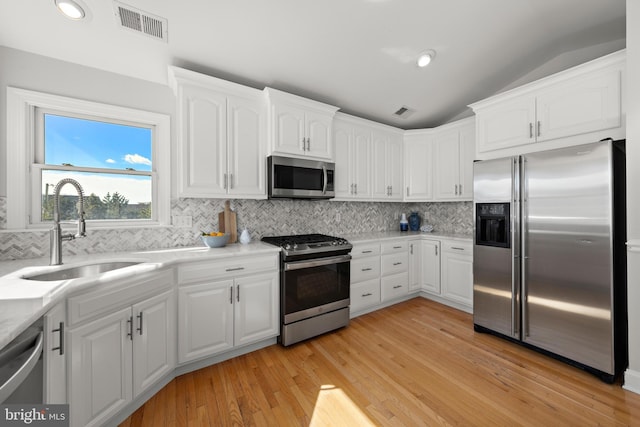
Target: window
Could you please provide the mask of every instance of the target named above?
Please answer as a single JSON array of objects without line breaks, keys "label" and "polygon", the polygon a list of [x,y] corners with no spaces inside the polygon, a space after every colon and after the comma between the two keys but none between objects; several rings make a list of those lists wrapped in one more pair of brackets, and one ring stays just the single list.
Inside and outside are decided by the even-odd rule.
[{"label": "window", "polygon": [[[35,228],[48,227],[53,217],[53,193],[56,183],[63,178],[74,178],[84,188],[84,209],[89,227],[168,225],[170,188],[169,151],[169,119],[166,115],[95,103],[8,87],[8,140],[16,143],[8,143],[7,228]],[[62,186],[59,202],[60,220],[73,220],[77,218],[76,204],[78,197],[74,186]],[[14,179],[22,176],[25,180]]]}]

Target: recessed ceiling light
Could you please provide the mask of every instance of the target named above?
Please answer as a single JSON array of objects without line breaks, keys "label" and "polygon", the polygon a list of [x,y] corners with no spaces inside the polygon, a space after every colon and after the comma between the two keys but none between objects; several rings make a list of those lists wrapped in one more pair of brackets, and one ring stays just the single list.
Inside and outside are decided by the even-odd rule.
[{"label": "recessed ceiling light", "polygon": [[418,58],[417,61],[417,65],[422,68],[425,67],[430,64],[433,59],[435,58],[436,54],[437,53],[433,50],[428,50],[426,51],[421,53]]},{"label": "recessed ceiling light", "polygon": [[83,8],[76,1],[72,0],[54,0],[54,2],[59,11],[64,14],[67,18],[75,20],[79,20],[85,18],[85,12]]}]

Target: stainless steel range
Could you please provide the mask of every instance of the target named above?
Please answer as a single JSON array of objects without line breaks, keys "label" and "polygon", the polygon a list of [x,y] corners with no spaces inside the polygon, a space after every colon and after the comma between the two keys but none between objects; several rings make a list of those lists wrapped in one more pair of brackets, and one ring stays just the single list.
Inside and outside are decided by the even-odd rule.
[{"label": "stainless steel range", "polygon": [[349,321],[350,287],[350,265],[352,245],[346,239],[319,234],[309,234],[307,235],[279,236],[262,237],[262,241],[282,248],[281,257],[281,298],[280,302],[281,320],[281,333],[278,341],[283,345],[287,346],[317,335],[348,325]]}]

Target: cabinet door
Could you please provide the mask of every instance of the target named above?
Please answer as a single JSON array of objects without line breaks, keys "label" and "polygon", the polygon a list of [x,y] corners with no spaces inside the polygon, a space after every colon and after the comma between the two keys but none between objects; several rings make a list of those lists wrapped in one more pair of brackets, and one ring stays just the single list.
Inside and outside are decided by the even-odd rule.
[{"label": "cabinet door", "polygon": [[421,286],[424,291],[436,294],[440,294],[441,285],[440,268],[440,242],[424,240],[421,243],[422,270],[421,272]]},{"label": "cabinet door", "polygon": [[333,158],[331,139],[332,125],[333,118],[324,114],[316,113],[311,111],[307,111],[305,116],[306,118],[306,137],[308,138],[306,155],[332,160]]},{"label": "cabinet door", "polygon": [[621,125],[621,78],[619,70],[606,70],[586,76],[576,77],[567,82],[563,82],[552,86],[537,94],[537,140],[541,141],[617,127]]},{"label": "cabinet door", "polygon": [[265,144],[264,140],[265,130],[265,112],[260,98],[250,99],[235,97],[228,97],[228,153],[229,165],[227,178],[228,182],[228,193],[237,197],[241,196],[251,198],[266,197],[265,172]]},{"label": "cabinet door", "polygon": [[174,291],[170,290],[141,302],[133,306],[134,337],[133,342],[133,396],[135,397],[174,369],[176,361],[175,324],[175,302]]},{"label": "cabinet door", "polygon": [[428,201],[433,199],[433,144],[430,137],[425,135],[420,137],[414,136],[405,140],[404,149],[405,180],[406,188],[404,195],[404,200],[419,201]]},{"label": "cabinet door", "polygon": [[235,306],[234,313],[235,337],[234,342],[236,346],[255,342],[265,338],[274,337],[279,334],[279,274],[274,272],[269,274],[235,279]]},{"label": "cabinet door", "polygon": [[44,316],[44,350],[43,354],[44,366],[44,404],[63,404],[67,403],[67,384],[66,355],[68,352],[68,343],[65,342],[65,332],[66,312],[64,303],[59,303]]},{"label": "cabinet door", "polygon": [[380,303],[380,279],[377,278],[351,285],[350,306],[350,310],[352,313],[357,312],[376,305]]},{"label": "cabinet door", "polygon": [[303,138],[306,138],[305,131],[305,112],[303,109],[283,103],[272,104],[272,115],[273,137],[274,145],[273,152],[283,154],[295,154],[299,155],[304,154]]},{"label": "cabinet door", "polygon": [[390,194],[389,195],[389,199],[394,200],[402,200],[403,197],[404,181],[403,150],[403,144],[401,139],[394,140],[393,137],[389,143],[387,153],[388,153],[387,158],[388,169],[387,169]]},{"label": "cabinet door", "polygon": [[524,95],[499,104],[476,112],[477,128],[477,151],[481,153],[499,149],[517,146],[535,142],[535,133],[534,128],[536,113],[536,102],[534,94]]},{"label": "cabinet door", "polygon": [[462,127],[459,134],[459,191],[458,198],[464,200],[473,200],[473,164],[475,156],[475,128],[473,122],[470,125]]},{"label": "cabinet door", "polygon": [[409,242],[409,284],[408,282],[409,291],[416,291],[420,290],[421,286],[421,269],[422,271],[421,240],[414,240]]},{"label": "cabinet door", "polygon": [[178,362],[182,363],[215,354],[233,347],[233,280],[219,282],[207,283],[182,287],[178,291]]},{"label": "cabinet door", "polygon": [[435,200],[450,200],[458,198],[459,190],[459,131],[456,129],[444,132],[434,137],[435,159],[435,181],[436,185],[435,196]]},{"label": "cabinet door", "polygon": [[335,122],[333,129],[333,139],[335,158],[335,176],[334,187],[337,198],[348,198],[352,197],[353,183],[352,177],[353,173],[353,161],[351,133],[351,128],[346,124],[339,122]]},{"label": "cabinet door", "polygon": [[193,87],[185,85],[182,89],[179,107],[179,119],[180,127],[179,134],[178,163],[178,195],[184,197],[206,197],[222,195],[226,194],[224,177],[227,172],[227,138],[226,97],[216,92],[199,87]]},{"label": "cabinet door", "polygon": [[127,308],[69,331],[69,377],[70,417],[72,426],[84,426],[101,425],[132,400],[132,342],[130,337],[131,327],[131,308]]},{"label": "cabinet door", "polygon": [[354,181],[354,198],[368,199],[371,198],[371,168],[370,145],[370,133],[364,129],[356,127],[354,130],[353,161]]},{"label": "cabinet door", "polygon": [[460,303],[469,307],[473,306],[473,273],[472,258],[470,254],[465,253],[468,249],[461,247],[460,253],[452,252],[443,252],[442,259],[442,296],[452,301]]},{"label": "cabinet door", "polygon": [[378,132],[373,132],[371,139],[371,168],[372,172],[371,183],[371,194],[374,200],[385,200],[389,198],[388,191],[389,184],[388,181],[388,150],[389,138],[385,135]]}]

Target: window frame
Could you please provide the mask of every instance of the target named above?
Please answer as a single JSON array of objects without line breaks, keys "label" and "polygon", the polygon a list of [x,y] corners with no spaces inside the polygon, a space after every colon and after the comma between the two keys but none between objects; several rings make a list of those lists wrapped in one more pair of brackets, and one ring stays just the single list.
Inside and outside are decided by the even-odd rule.
[{"label": "window frame", "polygon": [[[11,87],[7,87],[7,229],[44,229],[52,227],[50,221],[41,222],[41,197],[42,189],[41,170],[67,170],[71,172],[86,172],[115,173],[125,175],[137,175],[135,171],[55,165],[44,165],[42,154],[44,150],[42,114],[48,113],[104,121],[114,123],[144,126],[152,129],[152,172],[143,171],[139,174],[150,176],[152,181],[152,219],[87,220],[87,229],[135,227],[139,228],[170,225],[170,117],[164,114],[33,91]],[[36,162],[40,158],[42,163]]]}]

